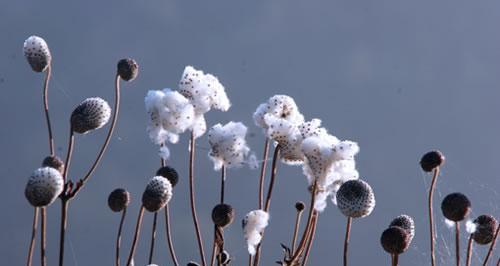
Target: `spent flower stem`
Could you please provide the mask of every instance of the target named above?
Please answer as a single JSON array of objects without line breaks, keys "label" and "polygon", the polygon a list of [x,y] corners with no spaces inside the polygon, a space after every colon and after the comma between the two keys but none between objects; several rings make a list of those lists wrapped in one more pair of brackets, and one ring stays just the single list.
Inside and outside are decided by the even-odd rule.
[{"label": "spent flower stem", "polygon": [[429,189],[428,203],[429,217],[430,234],[431,264],[433,266],[435,266],[435,236],[433,220],[433,195],[438,175],[439,175],[440,169],[439,167],[436,167],[433,172],[433,176],[431,186]]},{"label": "spent flower stem", "polygon": [[26,266],[31,266],[32,264],[33,253],[35,244],[37,230],[38,222],[38,217],[39,209],[38,207],[34,207],[34,211],[32,228],[32,232],[31,237],[28,254]]},{"label": "spent flower stem", "polygon": [[137,243],[140,235],[140,231],[144,214],[144,210],[145,210],[144,206],[141,206],[137,220],[135,231],[131,248],[127,262],[126,266],[131,266],[135,253],[137,247]]},{"label": "spent flower stem", "polygon": [[115,265],[118,266],[120,265],[120,254],[121,242],[121,238],[124,221],[126,216],[127,208],[125,207],[122,212],[118,231],[117,236],[116,242],[115,261]]},{"label": "spent flower stem", "polygon": [[155,242],[156,236],[156,231],[158,216],[158,212],[155,212],[154,215],[152,229],[150,247],[149,257],[148,260],[148,264],[152,264],[153,259]]},{"label": "spent flower stem", "polygon": [[42,266],[46,266],[47,265],[46,252],[46,207],[41,207],[41,264]]}]

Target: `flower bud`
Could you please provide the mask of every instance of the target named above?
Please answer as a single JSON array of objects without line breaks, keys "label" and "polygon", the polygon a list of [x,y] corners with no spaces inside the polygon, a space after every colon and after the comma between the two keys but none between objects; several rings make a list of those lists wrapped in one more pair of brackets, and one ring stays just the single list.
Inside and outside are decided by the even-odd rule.
[{"label": "flower bud", "polygon": [[380,241],[382,246],[385,251],[391,254],[400,254],[407,250],[410,244],[409,237],[407,231],[400,227],[396,226],[391,226],[382,233]]},{"label": "flower bud", "polygon": [[302,212],[305,208],[305,204],[303,202],[299,201],[300,202],[296,202],[295,207],[297,211],[298,212]]},{"label": "flower bud", "polygon": [[137,77],[138,73],[138,65],[135,60],[129,58],[125,58],[120,60],[117,65],[117,72],[118,74],[121,78],[122,79],[126,81],[131,81],[135,79]]},{"label": "flower bud", "polygon": [[497,229],[498,223],[494,217],[490,215],[482,215],[480,216],[473,221],[477,225],[476,230],[472,235],[473,238],[475,242],[481,245],[485,245],[491,243],[494,237],[496,229]]},{"label": "flower bud", "polygon": [[364,181],[358,179],[356,180],[350,180],[341,185],[336,195],[337,205],[341,212],[346,216],[354,218],[360,218],[368,216],[373,210],[375,206],[375,199],[373,191],[369,184]]},{"label": "flower bud", "polygon": [[120,188],[117,188],[111,192],[108,198],[108,205],[110,209],[114,212],[120,212],[126,208],[130,202],[130,193],[124,189]]},{"label": "flower bud", "polygon": [[50,205],[59,195],[62,192],[64,184],[63,178],[60,172],[54,168],[48,167],[43,167],[35,170],[29,178],[28,182],[25,189],[25,196],[32,206],[37,207],[44,207]]},{"label": "flower bud", "polygon": [[142,203],[146,210],[152,212],[156,212],[164,207],[170,200],[172,196],[172,187],[169,181],[165,178],[161,176],[156,176],[151,179],[147,185],[145,190],[142,196]]},{"label": "flower bud", "polygon": [[51,63],[51,59],[52,59],[50,51],[47,44],[43,38],[36,36],[32,36],[25,40],[23,48],[24,54],[33,71],[38,72],[44,72],[48,67]]},{"label": "flower bud", "polygon": [[57,156],[48,156],[43,160],[42,165],[42,167],[49,167],[53,168],[57,170],[62,174],[63,174],[65,166],[64,162]]},{"label": "flower bud", "polygon": [[445,159],[444,155],[440,152],[440,151],[436,150],[435,151],[431,151],[423,155],[423,156],[420,161],[421,168],[426,172],[430,172],[434,170],[436,168],[440,166],[444,163]]},{"label": "flower bud", "polygon": [[93,98],[88,98],[78,105],[74,110],[71,115],[71,124],[73,131],[82,134],[84,134],[92,130],[98,129],[104,126],[108,122],[111,115],[111,109],[109,105],[106,101],[98,97]]},{"label": "flower bud", "polygon": [[215,225],[219,226],[219,227],[223,228],[227,226],[233,222],[235,214],[234,210],[231,205],[225,204],[218,204],[213,208],[212,213],[212,219]]},{"label": "flower bud", "polygon": [[161,176],[168,179],[173,187],[175,187],[178,182],[179,178],[177,171],[173,168],[169,166],[165,166],[160,168],[159,168],[156,173],[157,176]]},{"label": "flower bud", "polygon": [[460,193],[451,193],[444,198],[441,205],[441,209],[446,219],[456,222],[464,220],[469,214],[471,209],[471,204],[468,198],[464,194]]}]

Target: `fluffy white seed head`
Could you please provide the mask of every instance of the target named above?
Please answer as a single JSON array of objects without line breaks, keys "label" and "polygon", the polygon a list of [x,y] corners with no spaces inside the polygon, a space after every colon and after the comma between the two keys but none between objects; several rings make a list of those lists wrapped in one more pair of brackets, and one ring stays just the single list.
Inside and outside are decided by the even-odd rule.
[{"label": "fluffy white seed head", "polygon": [[444,218],[444,222],[447,228],[449,229],[453,229],[455,225],[455,222],[450,220],[446,218]]},{"label": "fluffy white seed head", "polygon": [[269,126],[269,125],[264,118],[267,115],[286,120],[292,124],[298,125],[304,122],[304,117],[300,112],[293,98],[289,96],[285,95],[276,95],[270,98],[269,98],[267,102],[259,105],[253,116],[254,121],[256,125],[266,130]]},{"label": "fluffy white seed head", "polygon": [[108,103],[104,99],[97,97],[87,98],[75,108],[71,115],[71,125],[74,132],[82,134],[88,133],[88,132],[93,130],[98,129],[106,125],[110,118],[111,114],[111,109]]},{"label": "fluffy white seed head", "polygon": [[52,57],[49,49],[47,44],[43,38],[36,36],[31,36],[25,40],[23,47],[23,51],[25,56],[33,71],[38,72],[43,72],[48,68],[51,63]]},{"label": "fluffy white seed head", "polygon": [[154,176],[148,183],[144,192],[142,196],[142,203],[146,210],[152,212],[156,212],[163,208],[170,200],[172,196],[172,185],[168,179],[161,176]]},{"label": "fluffy white seed head", "polygon": [[477,228],[477,224],[471,221],[472,220],[467,220],[465,226],[466,224],[465,228],[466,226],[466,231],[468,234],[472,234],[476,232]]},{"label": "fluffy white seed head", "polygon": [[42,167],[44,168],[39,168],[32,173],[28,180],[27,184],[25,188],[25,196],[32,206],[37,207],[44,207],[50,205],[59,195],[62,192],[64,184],[63,178],[60,172],[54,168],[48,167]]},{"label": "fluffy white seed head", "polygon": [[373,210],[375,206],[375,197],[372,189],[370,185],[364,181],[359,179],[357,180],[350,180],[341,185],[339,189],[336,194],[337,205],[341,212],[346,216],[354,218],[361,218],[370,215]]},{"label": "fluffy white seed head", "polygon": [[255,210],[248,213],[243,220],[242,224],[243,226],[244,236],[247,242],[248,251],[251,255],[255,255],[257,245],[259,244],[262,238],[262,234],[264,230],[267,226],[269,221],[269,214],[262,210]]},{"label": "fluffy white seed head", "polygon": [[245,138],[247,132],[247,128],[242,122],[232,122],[232,121],[224,125],[217,124],[210,129],[208,135],[208,139],[211,149],[209,153],[209,156],[214,163],[214,169],[219,170],[224,165],[226,168],[239,167],[245,164],[249,159],[250,149],[247,145]]}]

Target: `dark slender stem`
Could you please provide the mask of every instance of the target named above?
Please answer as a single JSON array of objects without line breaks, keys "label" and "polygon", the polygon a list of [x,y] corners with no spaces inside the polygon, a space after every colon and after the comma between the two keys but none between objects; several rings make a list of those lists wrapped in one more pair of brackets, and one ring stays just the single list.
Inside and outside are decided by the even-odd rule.
[{"label": "dark slender stem", "polygon": [[[68,145],[67,153],[65,161],[65,165],[63,173],[63,178],[65,185],[67,182],[67,177],[70,166],[72,155],[74,147],[74,132],[72,127],[70,126],[69,142]],[[64,191],[63,190],[62,195],[65,194],[66,191]]]},{"label": "dark slender stem", "polygon": [[466,266],[470,266],[471,260],[471,255],[473,243],[473,236],[471,233],[468,240],[467,250],[466,259]]},{"label": "dark slender stem", "polygon": [[429,214],[430,236],[431,259],[431,266],[435,266],[435,236],[433,220],[433,194],[435,187],[437,178],[440,170],[437,166],[434,170],[431,186],[429,190],[428,204]]},{"label": "dark slender stem", "polygon": [[[216,239],[216,236],[214,231],[214,233],[214,239],[212,247],[212,250],[210,266],[214,266],[215,262],[215,255],[217,251],[217,247],[215,239]],[[216,229],[214,229],[215,232]]]},{"label": "dark slender stem", "polygon": [[264,182],[268,156],[270,143],[269,138],[266,137],[264,148],[263,159],[262,159],[259,183],[259,209],[263,209],[263,198]]},{"label": "dark slender stem", "polygon": [[310,230],[308,240],[304,254],[303,263],[302,261],[302,266],[306,266],[307,264],[308,259],[314,238],[317,226],[318,214],[318,212],[315,212],[314,215],[312,226]]},{"label": "dark slender stem", "polygon": [[51,75],[51,68],[52,70],[51,64],[49,64],[46,70],[46,74],[44,83],[43,94],[43,99],[45,116],[48,130],[48,135],[49,145],[50,155],[53,156],[55,155],[54,142],[54,140],[52,130],[49,113],[48,94],[48,87]]},{"label": "dark slender stem", "polygon": [[348,256],[348,248],[350,236],[351,226],[352,222],[352,218],[348,216],[347,221],[346,231],[344,245],[343,261],[343,265],[346,266],[347,266]]},{"label": "dark slender stem", "polygon": [[398,266],[399,262],[399,254],[393,254],[392,259],[392,265],[394,266]]},{"label": "dark slender stem", "polygon": [[142,223],[144,212],[144,206],[141,206],[137,220],[134,236],[131,248],[127,262],[126,266],[131,266],[132,261],[134,257],[137,246],[137,243],[140,235],[140,231]]},{"label": "dark slender stem", "polygon": [[486,266],[488,261],[491,256],[495,246],[497,238],[498,238],[499,231],[500,229],[500,225],[497,225],[497,227],[496,232],[492,241],[486,257],[485,258],[484,263],[483,261],[483,266]]},{"label": "dark slender stem", "polygon": [[68,203],[69,203],[68,199],[64,198],[62,198],[61,203],[61,216],[60,231],[59,252],[59,266],[63,266],[64,264],[64,250],[65,244],[64,246],[65,240],[65,235],[67,224],[67,217]]},{"label": "dark slender stem", "polygon": [[33,253],[35,245],[36,236],[38,223],[38,207],[34,207],[34,211],[32,228],[32,232],[31,237],[28,254],[27,261],[27,266],[31,266],[32,264]]},{"label": "dark slender stem", "polygon": [[456,253],[456,262],[457,266],[460,266],[460,225],[458,221],[456,221],[455,224],[455,235]]},{"label": "dark slender stem", "polygon": [[298,232],[299,231],[301,218],[303,211],[297,211],[296,218],[295,222],[294,231],[292,242],[292,246],[291,251],[292,255],[295,251],[296,243]]},{"label": "dark slender stem", "polygon": [[191,132],[190,149],[189,172],[189,177],[190,199],[192,216],[196,234],[201,261],[203,266],[206,266],[206,262],[202,238],[199,226],[196,210],[195,196],[194,185],[194,171],[195,149],[195,139],[194,134],[195,133]]},{"label": "dark slender stem", "polygon": [[174,248],[173,242],[171,236],[170,222],[169,215],[169,205],[167,202],[167,205],[165,206],[165,210],[166,230],[166,236],[168,244],[170,254],[173,262],[175,266],[178,266],[179,264],[177,260],[176,255]]},{"label": "dark slender stem", "polygon": [[152,264],[153,259],[155,242],[156,236],[156,230],[158,214],[156,211],[154,214],[152,230],[151,239],[150,249],[148,261],[148,264]]},{"label": "dark slender stem", "polygon": [[46,207],[41,207],[41,265],[43,266],[47,266],[46,251]]},{"label": "dark slender stem", "polygon": [[121,240],[122,230],[126,214],[127,209],[125,208],[122,212],[122,213],[119,226],[116,242],[116,250],[115,261],[115,265],[118,266],[120,265],[120,254]]},{"label": "dark slender stem", "polygon": [[224,203],[225,187],[226,171],[225,166],[222,166],[221,173],[221,186],[220,203],[222,204]]},{"label": "dark slender stem", "polygon": [[252,257],[254,257],[250,254],[248,258],[249,258],[248,261],[248,266],[252,266]]}]

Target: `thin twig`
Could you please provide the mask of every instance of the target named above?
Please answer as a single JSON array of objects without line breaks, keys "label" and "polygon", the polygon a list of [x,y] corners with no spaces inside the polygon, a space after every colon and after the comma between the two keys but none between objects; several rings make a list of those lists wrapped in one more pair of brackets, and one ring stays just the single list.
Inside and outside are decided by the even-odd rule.
[{"label": "thin twig", "polygon": [[59,252],[59,266],[63,266],[64,264],[64,251],[65,235],[67,224],[67,215],[68,205],[69,201],[68,198],[61,198],[61,216],[60,231]]},{"label": "thin twig", "polygon": [[46,207],[41,207],[41,264],[42,266],[46,266],[47,265],[46,252]]},{"label": "thin twig", "polygon": [[472,249],[473,243],[473,236],[471,233],[468,240],[467,250],[466,261],[466,266],[470,266],[471,258]]},{"label": "thin twig", "polygon": [[346,231],[344,245],[343,261],[343,265],[346,266],[347,266],[348,256],[348,248],[350,236],[351,226],[352,222],[352,218],[348,216],[347,221]]},{"label": "thin twig", "polygon": [[131,266],[132,261],[135,254],[136,249],[138,240],[140,235],[140,231],[142,223],[144,212],[144,206],[141,206],[137,220],[134,236],[131,248],[127,262],[126,266]]},{"label": "thin twig", "polygon": [[115,261],[115,265],[118,266],[120,265],[120,256],[121,238],[122,230],[124,222],[126,215],[127,208],[125,207],[122,212],[122,213],[119,226],[116,242],[116,252]]},{"label": "thin twig", "polygon": [[392,259],[392,265],[394,266],[398,266],[399,262],[399,254],[393,254]]},{"label": "thin twig", "polygon": [[220,203],[223,204],[224,202],[225,188],[226,170],[225,166],[222,166],[221,171],[221,186]]},{"label": "thin twig", "polygon": [[176,255],[174,248],[173,243],[171,236],[170,222],[169,215],[169,205],[168,203],[166,204],[164,212],[165,212],[166,228],[166,236],[168,244],[170,254],[173,262],[175,266],[178,266],[179,264],[177,260]]},{"label": "thin twig", "polygon": [[154,214],[152,229],[151,240],[150,247],[150,251],[149,255],[148,264],[152,264],[153,257],[154,253],[154,249],[156,236],[156,230],[158,214],[156,211]]},{"label": "thin twig", "polygon": [[456,253],[456,262],[457,266],[460,266],[460,225],[458,221],[455,221],[455,235]]},{"label": "thin twig", "polygon": [[484,263],[483,261],[483,266],[486,266],[488,261],[491,256],[495,246],[497,238],[498,238],[499,231],[500,229],[500,225],[497,225],[497,227],[496,232],[492,241],[486,257],[485,258]]},{"label": "thin twig", "polygon": [[48,130],[48,136],[50,155],[53,156],[55,155],[54,142],[54,140],[52,130],[49,113],[48,94],[48,87],[51,76],[51,68],[52,70],[51,64],[49,64],[46,70],[46,74],[44,83],[43,94],[43,99],[45,116]]},{"label": "thin twig", "polygon": [[440,171],[440,167],[435,167],[431,185],[429,192],[428,203],[429,215],[430,233],[431,261],[431,266],[435,266],[435,236],[433,220],[433,193],[435,188],[436,182],[438,176]]},{"label": "thin twig", "polygon": [[263,159],[262,159],[260,175],[259,182],[259,200],[258,198],[259,205],[259,209],[263,209],[263,198],[264,182],[268,156],[269,150],[270,141],[268,137],[266,137],[264,148]]},{"label": "thin twig", "polygon": [[292,244],[291,253],[294,253],[296,245],[296,241],[298,233],[300,226],[301,217],[303,212],[304,211],[297,211],[295,223],[294,230],[293,238],[292,240]]},{"label": "thin twig", "polygon": [[[66,186],[67,182],[67,177],[70,166],[72,156],[74,147],[74,132],[72,127],[70,126],[69,142],[68,145],[63,174],[63,180]],[[66,190],[61,193],[61,196],[66,194]]]},{"label": "thin twig", "polygon": [[318,214],[319,213],[315,211],[314,214],[312,226],[310,230],[307,245],[304,254],[303,263],[302,261],[302,266],[306,266],[307,264],[308,259],[314,238],[317,226]]},{"label": "thin twig", "polygon": [[37,230],[38,222],[38,215],[39,209],[38,207],[34,207],[34,211],[32,228],[32,232],[31,237],[28,254],[27,261],[27,266],[31,266],[32,264],[32,260],[35,243]]}]

